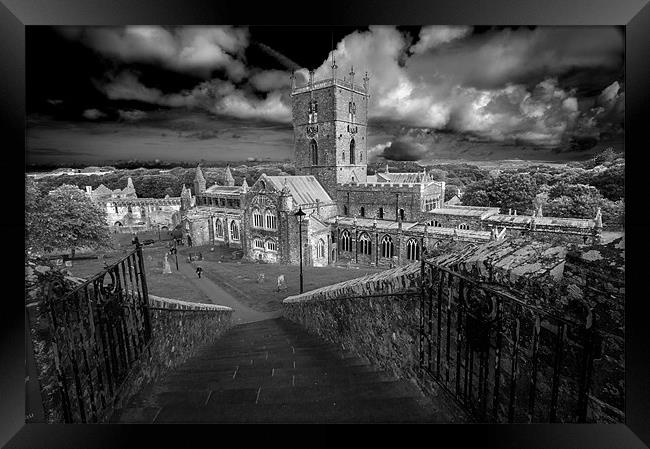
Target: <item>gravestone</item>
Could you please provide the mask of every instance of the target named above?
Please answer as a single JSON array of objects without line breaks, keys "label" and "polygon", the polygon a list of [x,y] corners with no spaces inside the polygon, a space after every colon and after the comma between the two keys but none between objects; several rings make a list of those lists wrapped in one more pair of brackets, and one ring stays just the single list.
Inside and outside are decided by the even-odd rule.
[{"label": "gravestone", "polygon": [[284,275],[282,274],[277,277],[277,291],[286,291],[287,289],[287,287]]},{"label": "gravestone", "polygon": [[164,255],[163,274],[171,274],[171,269],[170,264],[168,260],[168,255],[166,254]]},{"label": "gravestone", "polygon": [[259,273],[257,277],[257,283],[260,284],[264,282],[265,277],[264,273]]},{"label": "gravestone", "polygon": [[66,262],[65,260],[65,266],[67,267],[71,267],[73,266],[73,262],[71,260],[67,260]]}]

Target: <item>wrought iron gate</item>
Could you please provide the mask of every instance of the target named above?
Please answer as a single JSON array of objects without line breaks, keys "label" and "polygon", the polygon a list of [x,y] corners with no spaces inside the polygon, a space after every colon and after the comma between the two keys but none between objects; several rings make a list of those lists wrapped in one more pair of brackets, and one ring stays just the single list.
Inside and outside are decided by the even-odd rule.
[{"label": "wrought iron gate", "polygon": [[588,397],[594,357],[599,349],[599,337],[588,310],[583,323],[572,322],[528,303],[497,287],[481,283],[423,259],[421,268],[422,288],[420,299],[420,329],[419,348],[420,368],[458,401],[479,422],[587,422]]},{"label": "wrought iron gate", "polygon": [[47,304],[60,398],[65,422],[97,422],[102,419],[100,415],[114,399],[131,368],[145,350],[151,338],[151,326],[148,305],[148,293],[141,246],[137,245],[136,249],[120,260],[86,281],[64,296],[48,295]]}]

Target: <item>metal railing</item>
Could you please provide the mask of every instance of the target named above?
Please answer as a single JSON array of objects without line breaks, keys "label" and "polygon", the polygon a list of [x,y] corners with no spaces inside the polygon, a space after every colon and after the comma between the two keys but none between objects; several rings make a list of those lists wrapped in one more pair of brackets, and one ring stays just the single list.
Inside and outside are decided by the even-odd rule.
[{"label": "metal railing", "polygon": [[479,422],[587,422],[588,398],[594,359],[600,345],[600,336],[593,324],[590,311],[586,311],[583,322],[575,322],[529,303],[498,287],[482,283],[422,259],[421,272],[419,362],[422,372],[432,378]]},{"label": "metal railing", "polygon": [[98,422],[102,420],[102,413],[110,407],[135,362],[141,357],[152,337],[150,314],[148,308],[148,292],[141,247],[139,243],[134,251],[86,281],[64,296],[48,295],[46,300],[54,352],[58,392],[60,396],[64,422]]}]

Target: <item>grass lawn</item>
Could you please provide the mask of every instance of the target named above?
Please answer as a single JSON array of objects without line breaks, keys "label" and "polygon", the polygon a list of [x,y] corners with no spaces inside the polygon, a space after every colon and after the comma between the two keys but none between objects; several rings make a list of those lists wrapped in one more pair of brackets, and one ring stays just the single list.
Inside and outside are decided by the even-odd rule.
[{"label": "grass lawn", "polygon": [[[143,251],[145,266],[145,271],[149,293],[160,296],[182,300],[196,302],[211,303],[210,299],[190,281],[176,271],[174,258],[170,256],[169,260],[172,270],[172,274],[162,274],[164,255],[168,250],[166,241],[157,242],[152,245],[143,246]],[[85,278],[89,277],[102,271],[104,264],[100,259],[89,259],[73,260],[73,266],[68,268],[74,276]],[[131,239],[131,234],[114,234],[114,247],[120,249],[104,252],[106,264],[111,264],[117,261],[134,248],[130,243]],[[139,235],[141,241],[146,239]]]},{"label": "grass lawn", "polygon": [[[214,252],[210,252],[210,246],[186,248],[179,249],[179,255],[184,255],[184,264],[187,253],[193,251],[203,253],[204,260],[198,264],[203,267],[205,276],[225,289],[242,302],[254,309],[261,311],[275,311],[280,309],[282,300],[288,296],[299,294],[299,266],[274,264],[263,264],[232,260],[230,255],[232,251],[227,248],[216,247]],[[378,272],[383,269],[369,268],[349,268],[329,267],[303,267],[304,292],[346,280]],[[288,290],[277,292],[277,277],[282,274],[284,274]],[[263,283],[257,283],[259,273],[264,273],[265,279]]]}]

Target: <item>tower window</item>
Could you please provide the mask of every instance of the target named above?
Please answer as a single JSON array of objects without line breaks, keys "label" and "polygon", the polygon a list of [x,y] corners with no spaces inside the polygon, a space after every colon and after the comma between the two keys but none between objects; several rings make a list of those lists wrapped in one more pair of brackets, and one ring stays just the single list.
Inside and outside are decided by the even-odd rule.
[{"label": "tower window", "polygon": [[349,102],[349,121],[350,123],[354,123],[355,122],[356,114],[356,104],[353,102]]},{"label": "tower window", "polygon": [[399,215],[401,220],[403,221],[405,217],[405,214],[404,209],[399,209]]},{"label": "tower window", "polygon": [[308,119],[310,124],[315,123],[317,122],[318,118],[318,106],[317,101],[314,100],[309,103],[309,110]]},{"label": "tower window", "polygon": [[350,143],[350,164],[354,164],[356,163],[355,156],[355,142],[354,138],[353,138]]},{"label": "tower window", "polygon": [[361,217],[365,217],[365,209],[366,208],[362,207],[360,209],[360,215]]},{"label": "tower window", "polygon": [[343,212],[346,217],[348,214],[348,209],[347,205],[344,205],[343,208]]},{"label": "tower window", "polygon": [[317,143],[313,138],[310,143],[311,151],[312,166],[313,165],[318,165],[318,147]]},{"label": "tower window", "polygon": [[383,207],[380,207],[378,211],[378,218],[383,219],[384,217],[384,212]]}]

